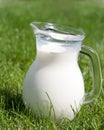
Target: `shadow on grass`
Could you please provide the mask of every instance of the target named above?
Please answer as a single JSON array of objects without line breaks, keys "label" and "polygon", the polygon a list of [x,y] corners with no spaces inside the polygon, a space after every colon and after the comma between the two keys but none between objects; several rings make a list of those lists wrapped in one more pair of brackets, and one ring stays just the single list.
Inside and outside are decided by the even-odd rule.
[{"label": "shadow on grass", "polygon": [[1,104],[1,105],[3,108],[4,109],[8,111],[9,113],[9,111],[24,112],[25,108],[22,98],[22,94],[19,94],[18,91],[14,90],[15,89],[12,90],[8,88],[3,88],[1,89],[0,90]]},{"label": "shadow on grass", "polygon": [[[14,118],[21,120],[21,122],[25,124],[25,126],[29,124],[31,128],[32,126],[34,129],[34,123],[35,125],[37,121],[38,123],[36,124],[40,125],[36,127],[38,128],[39,127],[40,129],[41,125],[44,125],[41,127],[44,127],[45,128],[48,122],[48,126],[50,130],[57,130],[56,126],[54,122],[48,118],[42,117],[41,118],[33,114],[31,110],[26,108],[24,105],[22,98],[22,94],[19,94],[19,92],[13,89],[13,90],[4,88],[0,88],[0,100],[1,98],[0,106],[5,110],[6,110],[9,116],[9,118],[12,117],[14,121]],[[25,119],[26,124],[24,122]],[[29,120],[26,121],[26,119],[27,119]],[[30,120],[30,124],[29,122]]]}]

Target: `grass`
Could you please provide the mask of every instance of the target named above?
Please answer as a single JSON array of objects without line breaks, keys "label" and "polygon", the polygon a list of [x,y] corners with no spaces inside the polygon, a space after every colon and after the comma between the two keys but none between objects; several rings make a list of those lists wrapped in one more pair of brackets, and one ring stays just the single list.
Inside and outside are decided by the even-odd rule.
[{"label": "grass", "polygon": [[[72,121],[65,119],[55,122],[48,118],[40,117],[33,116],[30,110],[26,109],[22,101],[22,90],[23,80],[28,69],[31,64],[34,60],[36,52],[34,36],[32,31],[29,25],[31,21],[39,21],[57,23],[57,24],[71,26],[77,28],[82,28],[86,33],[86,37],[83,43],[95,49],[98,53],[100,58],[102,70],[102,75],[104,72],[104,59],[103,61],[104,53],[104,10],[103,1],[87,0],[44,0],[14,0],[16,1],[10,0],[6,1],[0,0],[0,130],[7,130],[8,128],[12,129],[31,130],[74,130],[104,130],[104,95],[102,91],[97,101],[89,104],[90,105],[83,105],[80,111],[76,116],[74,120]],[[88,63],[88,59],[84,57],[79,63],[84,72],[85,82],[86,85],[89,86],[91,85],[91,81],[89,73]]]}]

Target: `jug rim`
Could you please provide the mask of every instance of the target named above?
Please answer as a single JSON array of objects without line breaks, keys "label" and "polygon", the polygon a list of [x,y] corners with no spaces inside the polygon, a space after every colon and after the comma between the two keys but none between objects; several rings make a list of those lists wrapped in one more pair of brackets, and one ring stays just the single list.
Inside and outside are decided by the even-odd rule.
[{"label": "jug rim", "polygon": [[85,38],[85,34],[83,30],[81,29],[77,29],[72,27],[60,25],[52,23],[44,22],[31,22],[30,25],[33,29],[36,35],[39,34],[41,34],[49,36],[54,39],[58,40],[71,41],[81,41]]}]

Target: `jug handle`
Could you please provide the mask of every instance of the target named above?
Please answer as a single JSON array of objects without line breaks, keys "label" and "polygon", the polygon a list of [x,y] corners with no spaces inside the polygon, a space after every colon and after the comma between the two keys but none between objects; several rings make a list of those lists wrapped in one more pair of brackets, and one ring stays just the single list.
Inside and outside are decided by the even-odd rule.
[{"label": "jug handle", "polygon": [[95,100],[99,95],[100,94],[102,81],[100,80],[102,80],[101,71],[100,62],[98,54],[97,55],[96,51],[89,47],[84,45],[82,45],[80,53],[84,54],[84,55],[88,56],[92,64],[92,69],[93,77],[93,81],[92,88],[91,92],[87,93],[85,93],[85,98],[84,103],[86,104],[91,102]]}]

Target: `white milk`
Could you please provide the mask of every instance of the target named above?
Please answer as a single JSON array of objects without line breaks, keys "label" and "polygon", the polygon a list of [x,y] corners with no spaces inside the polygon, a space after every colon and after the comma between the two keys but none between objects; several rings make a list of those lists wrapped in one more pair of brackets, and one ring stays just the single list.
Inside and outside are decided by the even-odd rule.
[{"label": "white milk", "polygon": [[83,78],[81,72],[77,63],[78,53],[78,49],[77,51],[72,47],[67,47],[60,46],[57,44],[51,44],[49,45],[45,45],[38,48],[37,53],[37,57],[36,59],[30,68],[27,74],[24,82],[23,91],[23,99],[26,105],[32,108],[34,112],[34,113],[41,112],[41,114],[49,115],[53,117],[55,114],[56,119],[61,119],[59,118],[65,117],[69,118],[71,121],[74,117],[74,112],[75,112],[79,111],[80,107],[80,106],[83,102],[84,92],[84,85]]}]

